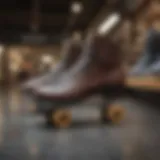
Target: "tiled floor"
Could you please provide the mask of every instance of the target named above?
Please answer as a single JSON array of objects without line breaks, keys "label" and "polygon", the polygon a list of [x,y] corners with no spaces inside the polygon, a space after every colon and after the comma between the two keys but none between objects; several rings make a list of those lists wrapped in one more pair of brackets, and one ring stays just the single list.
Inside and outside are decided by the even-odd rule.
[{"label": "tiled floor", "polygon": [[73,117],[79,117],[79,124],[74,124],[71,128],[67,129],[56,130],[52,128],[47,128],[44,124],[44,120],[42,116],[36,115],[32,112],[34,109],[28,100],[24,99],[22,100],[18,92],[14,91],[10,93],[8,99],[4,92],[0,94],[1,98],[0,119],[0,160],[66,160],[122,160],[156,160],[160,159],[160,128],[159,130],[160,120],[159,111],[151,106],[143,104],[132,99],[125,99],[120,102],[125,106],[127,113],[126,119],[119,125],[115,126],[107,125],[103,125],[98,122],[99,114],[98,109],[94,103],[95,107],[81,106],[73,110]]}]

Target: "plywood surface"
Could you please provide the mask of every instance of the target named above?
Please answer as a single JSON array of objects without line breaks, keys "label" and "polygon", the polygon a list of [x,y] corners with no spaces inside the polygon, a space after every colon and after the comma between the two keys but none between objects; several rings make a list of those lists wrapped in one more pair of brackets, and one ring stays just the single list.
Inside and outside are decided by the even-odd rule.
[{"label": "plywood surface", "polygon": [[160,77],[152,76],[142,76],[140,77],[128,77],[126,81],[126,86],[130,88],[139,88],[147,90],[153,90],[160,91]]}]

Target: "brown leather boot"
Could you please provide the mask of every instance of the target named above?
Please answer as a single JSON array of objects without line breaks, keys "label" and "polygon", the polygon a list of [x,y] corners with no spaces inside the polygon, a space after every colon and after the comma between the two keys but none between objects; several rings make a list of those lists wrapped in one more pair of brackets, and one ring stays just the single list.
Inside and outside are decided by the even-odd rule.
[{"label": "brown leather boot", "polygon": [[122,53],[119,46],[113,42],[109,39],[104,37],[94,37],[89,43],[85,45],[83,52],[80,59],[71,69],[66,72],[65,72],[58,77],[57,83],[47,84],[36,90],[36,92],[37,96],[45,99],[58,101],[56,100],[71,100],[76,99],[83,98],[104,89],[105,86],[106,90],[108,88],[118,86],[123,86],[124,84],[124,79],[125,75],[124,70],[122,64]]},{"label": "brown leather boot", "polygon": [[82,48],[82,42],[80,41],[70,41],[68,46],[66,46],[62,49],[64,49],[63,57],[59,64],[58,64],[56,68],[52,69],[49,73],[47,73],[44,75],[34,78],[27,82],[23,85],[22,86],[23,90],[30,92],[31,92],[35,89],[38,88],[45,83],[52,83],[52,81],[56,81],[56,80],[59,76],[61,74],[72,66],[78,59],[80,55]]}]

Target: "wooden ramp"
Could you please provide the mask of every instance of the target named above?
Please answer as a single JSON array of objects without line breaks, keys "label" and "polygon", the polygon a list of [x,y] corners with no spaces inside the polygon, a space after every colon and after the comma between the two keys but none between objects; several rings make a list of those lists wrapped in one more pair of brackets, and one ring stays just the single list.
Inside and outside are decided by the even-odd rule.
[{"label": "wooden ramp", "polygon": [[145,90],[156,91],[160,91],[160,77],[156,76],[158,77],[154,76],[143,76],[139,77],[137,76],[135,77],[128,77],[126,81],[126,86],[129,88],[141,89]]}]

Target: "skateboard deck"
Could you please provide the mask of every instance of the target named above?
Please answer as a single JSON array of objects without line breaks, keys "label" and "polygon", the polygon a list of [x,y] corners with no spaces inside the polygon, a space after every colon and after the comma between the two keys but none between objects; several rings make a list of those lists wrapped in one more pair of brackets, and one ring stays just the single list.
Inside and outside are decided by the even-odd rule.
[{"label": "skateboard deck", "polygon": [[133,88],[146,90],[155,91],[160,91],[160,77],[156,76],[132,76],[133,77],[128,77],[126,81],[126,86],[129,88]]}]

